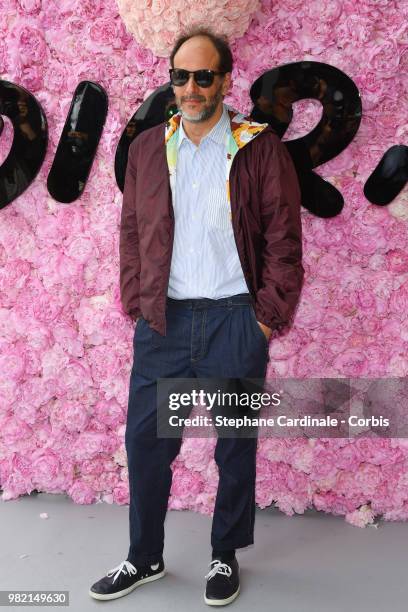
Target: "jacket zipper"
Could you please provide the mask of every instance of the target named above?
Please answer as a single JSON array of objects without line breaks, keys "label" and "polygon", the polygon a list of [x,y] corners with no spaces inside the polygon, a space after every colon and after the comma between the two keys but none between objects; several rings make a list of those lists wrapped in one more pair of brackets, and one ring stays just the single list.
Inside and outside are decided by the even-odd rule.
[{"label": "jacket zipper", "polygon": [[[174,210],[172,200],[172,193],[170,183],[168,183],[169,193],[170,212],[171,226],[171,233],[170,237],[171,243],[171,250],[169,260],[167,276],[167,280],[165,286],[165,300],[166,300],[169,282],[171,267],[172,256],[174,239],[174,227],[175,223],[174,220]],[[167,333],[166,322],[165,323],[165,333]]]},{"label": "jacket zipper", "polygon": [[235,226],[233,221],[234,215],[234,207],[232,206],[231,187],[231,183],[230,178],[231,174],[236,158],[239,153],[238,150],[231,164],[229,175],[230,195],[231,222],[232,224],[234,239],[236,246],[238,255],[246,284],[249,292],[252,296],[255,302],[255,293],[252,287],[247,278],[245,270],[246,266],[243,263],[238,245],[238,243],[235,230]]}]

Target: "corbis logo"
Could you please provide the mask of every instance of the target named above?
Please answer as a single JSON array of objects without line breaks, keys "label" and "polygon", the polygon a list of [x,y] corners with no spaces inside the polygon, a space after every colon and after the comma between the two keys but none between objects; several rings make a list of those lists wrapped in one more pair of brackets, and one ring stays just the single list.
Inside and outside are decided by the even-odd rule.
[{"label": "corbis logo", "polygon": [[[250,91],[253,108],[250,114],[255,121],[267,122],[282,139],[293,117],[292,103],[307,98],[318,99],[323,107],[321,119],[311,132],[298,139],[284,141],[297,170],[302,197],[302,205],[312,213],[320,217],[332,217],[340,213],[345,204],[342,195],[334,186],[320,177],[313,169],[337,156],[348,146],[357,133],[361,120],[361,100],[357,86],[346,74],[335,67],[324,63],[308,61],[287,64],[265,72],[252,85]],[[87,181],[103,129],[108,109],[108,96],[99,84],[83,80],[76,88],[47,181],[48,192],[60,203],[71,203],[81,196]],[[0,113],[11,120],[14,130],[14,136],[10,152],[0,169],[0,208],[4,207],[24,193],[36,176],[45,158],[48,139],[47,119],[41,105],[29,91],[13,83],[0,80]],[[115,156],[115,173],[118,186],[123,191],[128,151],[131,142],[143,131],[168,119],[176,110],[172,88],[169,83],[158,88],[142,105],[132,117],[122,133]],[[369,201],[378,205],[388,205],[404,187],[408,179],[408,146],[399,143],[386,151],[364,186],[364,194]],[[4,124],[0,117],[0,134]]]}]

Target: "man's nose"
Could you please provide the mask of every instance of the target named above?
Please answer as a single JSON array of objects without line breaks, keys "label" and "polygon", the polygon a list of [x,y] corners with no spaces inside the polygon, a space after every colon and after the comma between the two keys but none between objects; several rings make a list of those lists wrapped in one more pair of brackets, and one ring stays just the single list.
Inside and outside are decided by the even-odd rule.
[{"label": "man's nose", "polygon": [[199,89],[199,88],[195,81],[194,76],[193,74],[189,74],[189,79],[185,85],[185,92],[188,94],[194,93],[198,93]]}]

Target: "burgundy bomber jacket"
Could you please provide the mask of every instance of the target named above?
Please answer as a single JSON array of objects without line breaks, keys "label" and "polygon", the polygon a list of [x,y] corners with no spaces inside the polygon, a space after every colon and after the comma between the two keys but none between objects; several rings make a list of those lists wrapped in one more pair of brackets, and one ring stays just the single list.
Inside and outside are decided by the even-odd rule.
[{"label": "burgundy bomber jacket", "polygon": [[[280,329],[288,324],[294,312],[300,295],[304,274],[302,263],[302,233],[300,211],[300,192],[296,172],[286,147],[268,124],[260,124],[229,108],[232,134],[238,146],[229,170],[229,186],[232,224],[238,253],[249,292],[252,296],[256,319],[272,329]],[[178,126],[181,118],[178,112],[172,119],[144,131],[130,145],[124,187],[120,229],[120,290],[123,309],[134,320],[143,315],[151,328],[166,336],[166,321],[165,312],[174,233],[174,216],[166,144]]]}]

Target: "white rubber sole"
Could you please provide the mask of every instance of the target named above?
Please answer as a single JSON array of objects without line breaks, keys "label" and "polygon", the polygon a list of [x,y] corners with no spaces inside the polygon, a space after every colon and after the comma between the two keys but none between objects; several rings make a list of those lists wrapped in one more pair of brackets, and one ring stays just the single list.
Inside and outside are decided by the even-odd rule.
[{"label": "white rubber sole", "polygon": [[229,598],[220,600],[214,599],[208,599],[204,592],[204,600],[207,605],[214,606],[221,606],[226,605],[230,603],[235,600],[238,595],[240,591],[240,586],[238,586],[238,588],[236,592],[232,594]]},{"label": "white rubber sole", "polygon": [[119,598],[124,596],[128,594],[138,587],[144,584],[149,582],[154,581],[162,577],[166,574],[166,570],[163,571],[155,575],[148,577],[142,579],[126,589],[116,593],[108,594],[99,594],[89,590],[89,595],[93,598],[99,600],[111,600]]}]

